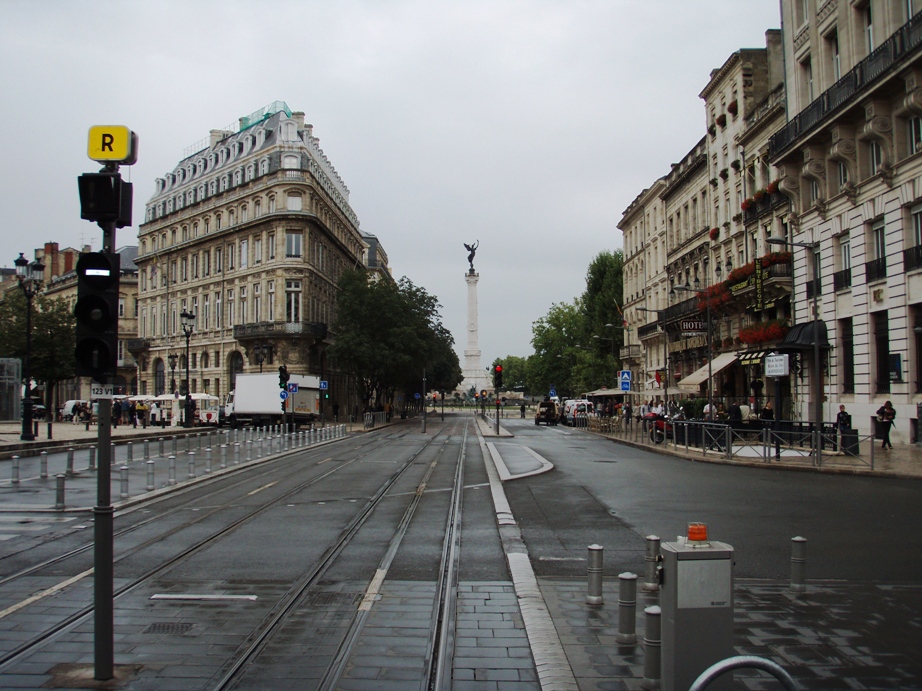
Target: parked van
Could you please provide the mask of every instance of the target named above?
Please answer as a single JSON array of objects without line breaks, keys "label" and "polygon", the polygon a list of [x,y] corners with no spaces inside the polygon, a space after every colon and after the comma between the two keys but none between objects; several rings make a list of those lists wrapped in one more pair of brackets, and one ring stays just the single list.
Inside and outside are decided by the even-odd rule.
[{"label": "parked van", "polygon": [[565,424],[571,426],[585,426],[587,417],[595,414],[592,402],[584,399],[570,399],[565,403],[564,414]]},{"label": "parked van", "polygon": [[550,425],[557,425],[558,419],[558,410],[557,403],[552,400],[539,402],[536,409],[535,420],[536,425],[543,423]]}]

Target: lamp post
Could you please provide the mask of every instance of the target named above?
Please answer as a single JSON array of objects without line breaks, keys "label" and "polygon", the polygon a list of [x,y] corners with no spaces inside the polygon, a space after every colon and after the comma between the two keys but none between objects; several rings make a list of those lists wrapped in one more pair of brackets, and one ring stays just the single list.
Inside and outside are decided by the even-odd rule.
[{"label": "lamp post", "polygon": [[662,327],[664,346],[664,395],[663,397],[665,406],[668,395],[669,367],[668,362],[668,341],[666,333],[666,310],[652,308],[638,307],[637,310],[640,311],[655,313],[662,317]]},{"label": "lamp post", "polygon": [[184,427],[192,427],[192,402],[190,382],[190,341],[194,328],[195,315],[190,312],[183,310],[180,315],[182,330],[185,336],[186,344],[185,361],[186,359],[186,385]]},{"label": "lamp post", "polygon": [[[604,337],[597,335],[592,335],[593,339],[610,342],[611,346],[611,353],[613,361],[613,373],[615,384],[617,384],[617,361],[615,357],[614,342],[614,338]],[[607,324],[604,326],[611,326],[613,325]]]},{"label": "lamp post", "polygon": [[[814,314],[813,327],[814,359],[814,374],[815,386],[813,390],[814,408],[813,415],[816,435],[822,434],[823,402],[821,364],[819,340],[819,323],[818,296],[820,285],[819,265],[814,261],[816,272],[813,281],[813,310]],[[767,243],[775,245],[782,245],[810,249],[816,254],[819,250],[819,242],[811,243],[789,241],[783,238],[767,238]],[[817,465],[820,457],[820,440],[818,435],[814,451]]]},{"label": "lamp post", "polygon": [[261,343],[254,345],[253,351],[255,358],[260,368],[260,373],[263,373],[263,364],[267,357],[269,348],[268,346]]},{"label": "lamp post", "polygon": [[33,404],[31,394],[31,331],[32,301],[35,295],[41,290],[45,266],[37,259],[30,263],[21,252],[14,262],[18,283],[27,301],[26,320],[26,344],[23,368],[24,396],[23,401],[21,441],[35,441],[35,436],[33,430]]}]

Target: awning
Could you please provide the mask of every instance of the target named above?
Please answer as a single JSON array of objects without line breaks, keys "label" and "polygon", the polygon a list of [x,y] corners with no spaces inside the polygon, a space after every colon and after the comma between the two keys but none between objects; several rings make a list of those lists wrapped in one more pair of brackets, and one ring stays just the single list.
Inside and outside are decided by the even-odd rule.
[{"label": "awning", "polygon": [[764,357],[767,353],[767,351],[756,351],[754,352],[747,352],[739,355],[739,360],[740,364],[745,366],[752,365],[761,365]]},{"label": "awning", "polygon": [[737,361],[738,357],[736,353],[722,353],[699,369],[683,379],[678,384],[678,389],[687,392],[697,392],[701,384],[707,380],[710,372],[711,376],[715,375],[720,371]]},{"label": "awning", "polygon": [[777,349],[781,351],[800,350],[812,350],[814,347],[814,334],[817,330],[819,335],[818,341],[820,349],[829,349],[830,345],[828,340],[826,323],[822,320],[814,321],[793,325],[779,345]]}]

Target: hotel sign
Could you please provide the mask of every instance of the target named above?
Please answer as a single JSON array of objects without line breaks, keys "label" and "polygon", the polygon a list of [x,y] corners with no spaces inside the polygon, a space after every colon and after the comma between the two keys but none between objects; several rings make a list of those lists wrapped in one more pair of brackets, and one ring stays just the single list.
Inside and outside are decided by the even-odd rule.
[{"label": "hotel sign", "polygon": [[688,337],[702,335],[706,334],[706,328],[705,323],[699,320],[683,319],[681,322],[681,332],[682,337]]},{"label": "hotel sign", "polygon": [[765,309],[763,288],[765,279],[769,277],[769,268],[763,268],[761,258],[754,260],[755,269],[753,274],[744,279],[729,286],[729,290],[734,297],[751,288],[755,288],[755,300],[754,309],[759,310]]}]

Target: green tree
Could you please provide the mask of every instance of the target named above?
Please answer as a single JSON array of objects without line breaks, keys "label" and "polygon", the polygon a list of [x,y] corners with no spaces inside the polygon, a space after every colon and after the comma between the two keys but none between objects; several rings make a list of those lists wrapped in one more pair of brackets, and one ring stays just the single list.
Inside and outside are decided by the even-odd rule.
[{"label": "green tree", "polygon": [[586,327],[590,334],[600,338],[592,338],[592,346],[596,355],[607,363],[607,367],[603,367],[600,372],[609,386],[614,386],[613,374],[620,366],[620,350],[623,345],[623,323],[621,315],[618,310],[623,301],[623,254],[620,249],[613,252],[602,252],[593,259],[587,271],[586,286],[582,298],[586,319]]},{"label": "green tree", "polygon": [[423,370],[427,377],[427,388],[448,391],[453,390],[462,379],[460,364],[453,348],[453,338],[441,323],[438,300],[405,277],[396,283],[385,280],[371,281],[366,270],[345,271],[340,280],[335,327],[336,341],[330,352],[338,365],[346,369],[359,383],[364,401],[369,405],[392,400],[395,392],[401,390],[411,394],[422,390]]},{"label": "green tree", "polygon": [[[32,324],[32,345],[30,363],[31,375],[34,380],[45,385],[45,399],[49,420],[55,406],[52,397],[56,383],[75,377],[75,317],[65,300],[53,299],[39,294],[33,301]],[[26,317],[27,301],[19,289],[10,289],[0,304],[0,357],[25,359],[26,345]]]},{"label": "green tree", "polygon": [[528,374],[528,359],[512,355],[508,355],[504,358],[498,358],[491,364],[494,369],[497,364],[503,365],[503,388],[506,390],[520,390],[519,387],[524,387],[524,393],[529,394],[527,382]]}]

